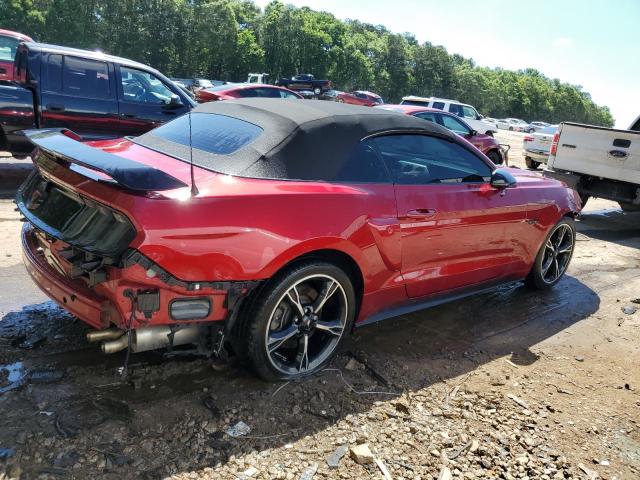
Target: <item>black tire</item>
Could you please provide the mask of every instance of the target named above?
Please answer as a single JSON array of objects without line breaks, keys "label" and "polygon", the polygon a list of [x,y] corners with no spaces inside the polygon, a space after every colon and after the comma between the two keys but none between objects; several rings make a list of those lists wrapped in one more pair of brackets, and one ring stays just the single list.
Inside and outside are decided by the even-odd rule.
[{"label": "black tire", "polygon": [[502,165],[503,163],[503,159],[501,154],[495,150],[490,150],[492,151],[487,152],[487,157],[496,165]]},{"label": "black tire", "polygon": [[490,130],[489,130],[485,132],[485,135],[492,137],[494,136],[494,132]]},{"label": "black tire", "polygon": [[313,91],[316,96],[319,96],[322,92],[321,88],[317,87],[313,90]]},{"label": "black tire", "polygon": [[[356,309],[356,298],[352,284],[347,274],[336,265],[318,260],[311,260],[293,266],[277,275],[267,283],[259,294],[246,318],[245,333],[246,355],[256,373],[266,381],[286,381],[311,375],[321,370],[336,354],[352,327]],[[297,313],[299,305],[306,312],[318,302],[326,288],[330,291],[333,284],[328,288],[330,280],[338,283],[333,292],[327,295],[328,300],[321,303],[314,322],[306,313],[303,317]],[[318,317],[324,313],[325,308],[332,319],[338,311],[337,317],[340,324],[340,336],[327,323],[322,322]],[[295,292],[297,303],[292,301],[291,292]],[[317,353],[316,358],[310,359],[314,349]],[[301,344],[304,352],[300,359]],[[305,355],[307,364],[303,370]],[[318,345],[310,344],[315,340]],[[279,323],[278,329],[273,323]],[[316,298],[310,297],[315,292]],[[270,341],[273,348],[268,347]],[[322,291],[318,291],[321,284]],[[295,333],[288,333],[300,329]]]},{"label": "black tire", "polygon": [[525,161],[527,168],[534,170],[537,170],[540,164],[540,162],[535,161],[530,157],[525,157]]},{"label": "black tire", "polygon": [[582,208],[584,208],[584,207],[590,198],[591,197],[587,194],[578,193],[581,200]]},{"label": "black tire", "polygon": [[627,213],[640,212],[640,205],[624,202],[618,202],[622,210]]},{"label": "black tire", "polygon": [[509,127],[509,131],[513,131],[513,127]]},{"label": "black tire", "polygon": [[[573,219],[568,217],[563,217],[551,230],[545,239],[537,255],[532,268],[525,281],[526,286],[539,290],[545,290],[549,289],[559,282],[569,266],[574,251],[576,234]],[[545,265],[549,260],[549,255],[553,253],[548,250],[549,243],[551,243],[554,251],[559,252],[563,250],[569,246],[570,240],[570,251],[564,253],[562,258],[559,259],[560,253],[551,256],[551,265]],[[555,242],[556,235],[559,235],[562,229],[565,229],[565,235],[570,234],[570,238],[562,237],[557,246]],[[552,275],[552,267],[557,269],[556,271],[557,275]]]}]

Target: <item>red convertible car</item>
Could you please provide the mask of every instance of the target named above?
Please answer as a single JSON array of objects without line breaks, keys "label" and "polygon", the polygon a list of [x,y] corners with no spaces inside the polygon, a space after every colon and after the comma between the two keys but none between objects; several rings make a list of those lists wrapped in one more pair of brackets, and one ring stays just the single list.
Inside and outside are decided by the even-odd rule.
[{"label": "red convertible car", "polygon": [[299,99],[303,99],[302,95],[285,88],[271,85],[250,83],[252,84],[228,84],[215,87],[198,90],[196,93],[196,100],[201,103],[220,100],[227,100],[241,98],[253,98],[257,97],[272,98]]},{"label": "red convertible car", "polygon": [[212,102],[138,137],[81,144],[68,130],[40,130],[26,133],[37,147],[33,156],[36,168],[15,199],[26,221],[22,236],[26,268],[39,287],[57,303],[96,329],[87,338],[101,342],[104,353],[128,349],[134,352],[189,344],[208,355],[226,348],[247,359],[265,380],[293,379],[323,369],[354,325],[363,325],[520,280],[540,290],[557,284],[569,265],[575,242],[573,219],[581,207],[577,194],[560,182],[517,169],[498,169],[465,140],[435,123],[382,110],[327,102],[285,102],[273,99],[242,99],[231,102]]},{"label": "red convertible car", "polygon": [[482,134],[473,129],[457,115],[437,109],[412,105],[404,105],[382,105],[377,108],[393,111],[410,115],[439,124],[448,129],[461,136],[467,140],[490,159],[495,165],[508,165],[508,150],[504,150],[493,136]]},{"label": "red convertible car", "polygon": [[336,101],[349,104],[365,106],[372,106],[379,105],[383,104],[383,99],[378,95],[372,92],[366,91],[354,91],[349,93],[345,92],[342,92],[337,95]]}]

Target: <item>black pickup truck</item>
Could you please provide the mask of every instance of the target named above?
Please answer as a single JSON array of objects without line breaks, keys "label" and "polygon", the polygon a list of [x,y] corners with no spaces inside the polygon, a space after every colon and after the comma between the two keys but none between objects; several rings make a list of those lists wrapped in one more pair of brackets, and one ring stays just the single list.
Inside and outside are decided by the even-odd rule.
[{"label": "black pickup truck", "polygon": [[14,62],[14,81],[0,83],[0,151],[9,151],[17,157],[28,155],[33,148],[27,137],[22,134],[21,130],[39,128],[67,128],[75,132],[84,140],[97,140],[139,135],[188,111],[197,104],[175,84],[159,72],[145,65],[129,60],[101,53],[51,45],[27,42],[19,45]]},{"label": "black pickup truck", "polygon": [[330,80],[316,80],[312,74],[301,74],[290,78],[280,78],[276,83],[276,85],[295,91],[312,91],[314,95],[318,96],[333,88]]}]

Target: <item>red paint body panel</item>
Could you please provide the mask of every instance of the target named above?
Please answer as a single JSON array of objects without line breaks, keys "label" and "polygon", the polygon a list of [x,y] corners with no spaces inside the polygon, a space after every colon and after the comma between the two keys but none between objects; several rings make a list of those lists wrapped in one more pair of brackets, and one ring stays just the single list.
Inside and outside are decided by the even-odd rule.
[{"label": "red paint body panel", "polygon": [[[5,59],[0,59],[0,80],[9,81],[14,80],[13,63],[13,59],[9,60]],[[14,40],[17,42],[29,42],[33,41],[29,36],[13,31],[0,29],[0,37],[4,37],[10,40]]]},{"label": "red paint body panel", "polygon": [[262,94],[250,94],[247,92],[257,90],[264,94],[267,90],[275,95],[280,91],[285,92],[299,99],[303,99],[303,97],[297,93],[286,88],[267,84],[247,84],[235,85],[231,84],[223,87],[218,87],[198,90],[196,93],[196,99],[199,103],[203,103],[211,101],[229,100],[251,96],[266,96]]},{"label": "red paint body panel", "polygon": [[370,92],[343,92],[337,95],[337,101],[349,104],[365,106],[372,106],[379,105],[383,103],[382,98],[378,95],[374,93]]},{"label": "red paint body panel", "polygon": [[[497,280],[524,279],[547,232],[563,215],[579,211],[579,197],[559,182],[517,169],[509,170],[518,178],[518,186],[500,191],[486,184],[434,185],[352,184],[254,179],[229,176],[194,167],[194,177],[200,194],[192,198],[188,187],[160,193],[134,194],[109,184],[93,181],[60,164],[48,174],[54,181],[125,214],[138,232],[131,245],[178,279],[190,282],[260,280],[268,279],[297,257],[320,250],[335,250],[351,257],[362,273],[364,291],[358,321],[409,300]],[[123,296],[124,289],[159,288],[162,308],[151,319],[137,318],[137,325],[172,323],[166,309],[172,298],[207,295],[215,307],[205,321],[217,321],[226,318],[225,292],[206,289],[195,292],[164,284],[157,278],[149,278],[142,267],[110,268],[108,281],[89,289],[79,281],[70,281],[39,259],[32,230],[25,229],[25,262],[33,278],[53,299],[93,326],[105,326],[110,322],[123,326],[130,313],[130,301]],[[94,147],[159,168],[190,185],[189,164],[121,139],[89,143]],[[432,216],[422,219],[407,219],[406,211],[424,208],[435,210]],[[72,291],[77,307],[63,301]]]}]

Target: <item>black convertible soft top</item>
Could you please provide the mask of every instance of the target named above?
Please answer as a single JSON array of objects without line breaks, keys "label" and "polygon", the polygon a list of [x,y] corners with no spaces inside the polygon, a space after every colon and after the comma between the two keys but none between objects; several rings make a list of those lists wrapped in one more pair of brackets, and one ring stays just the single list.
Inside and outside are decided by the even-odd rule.
[{"label": "black convertible soft top", "polygon": [[[206,142],[206,135],[217,136],[216,131],[203,130],[208,114],[229,117],[249,123],[248,127],[261,133],[246,138],[238,149],[224,149],[230,144],[227,137],[215,142],[224,143],[217,153],[193,148],[193,163],[200,167],[225,174],[259,178],[300,179],[308,180],[330,178],[332,172],[338,171],[347,157],[363,138],[385,132],[421,132],[460,142],[455,134],[439,125],[415,117],[373,108],[349,105],[336,102],[263,98],[253,98],[205,103],[194,109],[191,118],[194,135],[198,131],[199,138]],[[175,132],[165,133],[179,126],[179,135],[188,136],[188,114],[134,139],[134,142],[188,162],[190,158],[188,142],[182,138],[177,142]],[[194,148],[198,142],[193,141]]]}]

